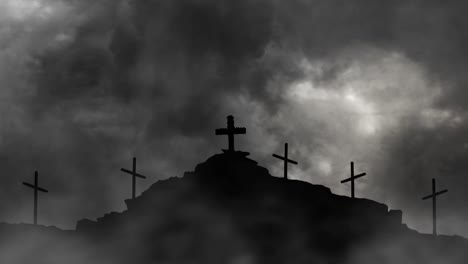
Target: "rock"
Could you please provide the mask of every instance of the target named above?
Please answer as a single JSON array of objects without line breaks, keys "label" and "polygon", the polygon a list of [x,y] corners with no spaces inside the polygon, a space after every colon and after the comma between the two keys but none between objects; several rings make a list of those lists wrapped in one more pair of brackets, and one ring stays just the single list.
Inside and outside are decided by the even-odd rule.
[{"label": "rock", "polygon": [[[74,241],[79,240],[81,246],[67,250],[83,263],[293,263],[434,263],[465,263],[468,258],[468,241],[460,237],[440,236],[436,238],[408,229],[402,222],[402,211],[388,209],[387,205],[366,199],[354,199],[333,194],[329,188],[304,182],[274,177],[265,169],[247,157],[248,152],[227,152],[210,157],[207,161],[196,166],[195,170],[184,174],[183,178],[174,177],[156,183],[134,200],[126,200],[127,210],[121,213],[110,213],[94,221],[85,219],[78,222],[76,231],[64,235],[66,242],[72,237]],[[48,263],[55,263],[54,255],[61,255],[57,246],[48,251],[34,251],[37,259],[47,252]]]}]

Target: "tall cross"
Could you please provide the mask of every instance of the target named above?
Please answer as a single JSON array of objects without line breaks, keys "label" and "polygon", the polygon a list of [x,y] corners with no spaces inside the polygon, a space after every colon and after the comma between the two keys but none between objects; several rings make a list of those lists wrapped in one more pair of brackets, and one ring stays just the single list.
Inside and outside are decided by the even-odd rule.
[{"label": "tall cross", "polygon": [[354,162],[352,162],[350,163],[351,167],[351,174],[350,178],[345,179],[341,181],[341,183],[345,183],[351,181],[351,198],[355,198],[355,180],[366,175],[366,173],[362,173],[357,175],[354,175]]},{"label": "tall cross", "polygon": [[228,137],[228,141],[229,151],[235,151],[234,142],[234,135],[239,134],[246,134],[246,128],[242,127],[235,127],[234,122],[234,117],[230,114],[227,118],[227,128],[224,128],[216,129],[215,132],[216,135],[227,135]]},{"label": "tall cross", "polygon": [[135,158],[134,156],[133,161],[132,171],[128,170],[124,168],[121,168],[121,171],[129,174],[132,175],[132,199],[135,199],[136,195],[136,177],[144,179],[146,179],[146,176],[144,176],[136,172],[136,156]]},{"label": "tall cross", "polygon": [[49,191],[38,186],[38,173],[39,172],[35,171],[35,176],[34,185],[26,182],[23,182],[23,186],[24,185],[33,189],[34,189],[34,209],[33,213],[34,217],[34,224],[37,225],[38,198],[38,191],[44,192],[46,193]]},{"label": "tall cross", "polygon": [[293,160],[289,159],[288,158],[288,143],[285,143],[284,153],[284,157],[282,156],[276,155],[278,154],[273,154],[272,156],[279,159],[284,161],[284,179],[288,179],[287,172],[288,167],[288,163],[291,163],[296,165],[299,163]]},{"label": "tall cross", "polygon": [[433,177],[432,182],[432,194],[429,195],[422,198],[422,200],[426,200],[427,199],[432,198],[433,212],[433,235],[435,236],[437,235],[437,231],[436,210],[436,197],[444,193],[448,192],[448,190],[447,189],[437,192],[436,191],[436,181]]}]

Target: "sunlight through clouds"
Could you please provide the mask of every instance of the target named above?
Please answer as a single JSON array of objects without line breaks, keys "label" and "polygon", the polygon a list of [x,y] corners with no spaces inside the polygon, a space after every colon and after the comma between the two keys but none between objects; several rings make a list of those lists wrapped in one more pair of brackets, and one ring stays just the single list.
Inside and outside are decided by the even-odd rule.
[{"label": "sunlight through clouds", "polygon": [[[322,107],[327,107],[334,106],[334,110],[347,115],[356,116],[358,123],[356,127],[362,134],[370,136],[375,134],[379,127],[379,123],[378,119],[375,115],[376,110],[372,103],[356,93],[354,90],[349,88],[345,89],[335,90],[328,88],[322,88],[314,87],[311,81],[305,81],[292,86],[289,94],[293,99],[300,103],[307,104],[314,103],[312,104],[323,105]],[[313,106],[317,108],[321,106]]]},{"label": "sunlight through clouds", "polygon": [[35,17],[46,18],[53,14],[55,7],[49,1],[35,0],[2,0],[0,5],[4,11],[11,16],[11,18],[19,20],[30,19],[28,18]]},{"label": "sunlight through clouds", "polygon": [[438,84],[430,82],[424,71],[416,64],[400,54],[373,51],[363,58],[354,59],[347,63],[348,67],[339,72],[336,78],[326,82],[320,80],[325,72],[321,69],[327,66],[320,62],[315,64],[304,59],[299,63],[306,75],[305,79],[292,83],[287,92],[287,96],[292,102],[300,104],[306,113],[317,112],[330,112],[340,118],[351,119],[356,126],[349,128],[364,136],[378,136],[382,129],[387,129],[397,126],[402,118],[409,115],[417,115],[425,112],[424,117],[434,119],[434,115],[427,114],[440,94]]},{"label": "sunlight through clouds", "polygon": [[0,41],[3,43],[1,52],[8,48],[17,50],[22,49],[29,49],[20,53],[26,54],[31,50],[46,48],[52,45],[71,43],[74,39],[75,29],[81,23],[78,15],[72,15],[73,7],[66,2],[61,0],[0,0]]},{"label": "sunlight through clouds", "polygon": [[[388,135],[396,133],[411,120],[417,120],[427,127],[437,127],[448,123],[454,125],[463,121],[455,114],[436,107],[436,103],[440,95],[441,85],[431,80],[423,68],[402,54],[380,50],[365,49],[364,51],[354,47],[333,59],[315,62],[306,58],[299,60],[298,64],[303,73],[302,78],[293,81],[287,87],[285,95],[287,106],[281,112],[289,112],[287,121],[280,118],[291,126],[308,131],[304,138],[310,137],[310,142],[301,146],[301,153],[311,153],[312,160],[308,169],[300,174],[304,179],[330,186],[338,193],[347,193],[346,188],[339,183],[339,178],[346,176],[348,172],[346,166],[352,158],[368,164],[365,169],[370,173],[379,168],[373,168],[371,164],[378,164],[378,160],[385,156],[383,143]],[[373,193],[366,184],[361,184],[359,192],[369,195]],[[311,180],[310,175],[320,175]],[[296,120],[291,116],[301,116]]]},{"label": "sunlight through clouds", "polygon": [[344,101],[347,101],[349,103],[349,107],[351,111],[355,111],[355,114],[358,115],[358,121],[357,128],[362,134],[367,135],[374,135],[377,131],[379,127],[379,122],[375,114],[375,109],[370,101],[365,100],[362,96],[358,96],[353,89],[348,89],[344,95]]}]

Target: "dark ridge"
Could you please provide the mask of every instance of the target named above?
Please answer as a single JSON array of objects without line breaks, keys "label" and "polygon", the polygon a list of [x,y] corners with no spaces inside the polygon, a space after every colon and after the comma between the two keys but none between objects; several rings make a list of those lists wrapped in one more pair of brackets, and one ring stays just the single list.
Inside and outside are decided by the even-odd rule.
[{"label": "dark ridge", "polygon": [[[221,154],[214,155],[181,178],[172,178],[157,182],[135,199],[126,201],[127,210],[121,213],[110,213],[94,221],[85,219],[78,222],[76,231],[62,231],[53,228],[19,225],[5,232],[12,225],[0,225],[2,246],[19,237],[37,243],[33,253],[39,259],[47,259],[51,263],[60,263],[64,254],[72,256],[81,263],[351,263],[465,263],[468,256],[468,241],[460,237],[423,235],[407,228],[402,222],[402,212],[388,209],[386,205],[365,199],[356,199],[332,194],[328,187],[271,176],[268,171],[247,157],[249,153],[226,151]],[[35,240],[31,233],[39,234]],[[45,238],[49,244],[41,243]]]}]

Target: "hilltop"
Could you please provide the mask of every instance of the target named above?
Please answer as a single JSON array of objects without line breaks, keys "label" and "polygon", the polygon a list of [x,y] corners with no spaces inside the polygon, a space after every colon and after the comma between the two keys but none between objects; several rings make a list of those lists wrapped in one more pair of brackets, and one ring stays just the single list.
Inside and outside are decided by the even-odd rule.
[{"label": "hilltop", "polygon": [[[85,219],[78,222],[75,231],[62,232],[52,228],[37,228],[40,237],[46,237],[48,242],[30,246],[29,256],[35,254],[35,260],[47,259],[49,263],[60,263],[58,256],[69,256],[67,263],[312,263],[464,263],[468,256],[468,240],[453,236],[431,236],[417,233],[402,223],[402,212],[388,209],[386,205],[366,199],[354,199],[333,194],[329,188],[304,182],[274,177],[265,169],[247,157],[248,153],[227,151],[213,156],[182,177],[169,179],[157,182],[135,199],[126,201],[127,208],[124,212],[107,214],[95,221]],[[17,237],[32,233],[17,225],[15,230],[9,229],[10,225],[0,225],[1,244],[3,248],[12,236]]]}]

